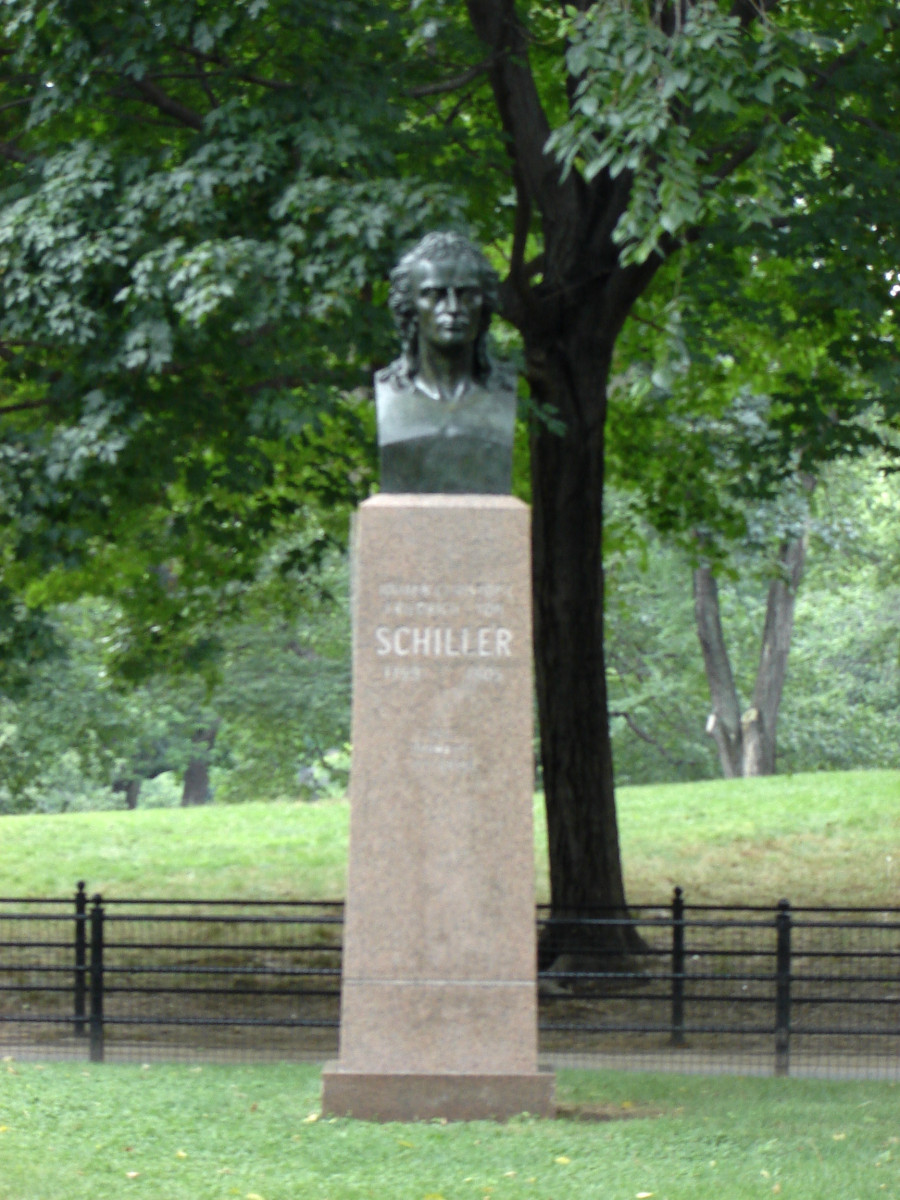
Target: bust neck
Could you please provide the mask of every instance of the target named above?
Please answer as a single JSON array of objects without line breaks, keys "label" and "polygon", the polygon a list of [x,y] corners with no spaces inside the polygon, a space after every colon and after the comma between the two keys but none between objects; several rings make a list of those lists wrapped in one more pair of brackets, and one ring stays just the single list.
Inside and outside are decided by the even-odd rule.
[{"label": "bust neck", "polygon": [[461,399],[474,381],[474,347],[470,344],[454,347],[437,348],[426,343],[419,346],[420,358],[414,380],[417,386],[433,399],[452,405]]}]

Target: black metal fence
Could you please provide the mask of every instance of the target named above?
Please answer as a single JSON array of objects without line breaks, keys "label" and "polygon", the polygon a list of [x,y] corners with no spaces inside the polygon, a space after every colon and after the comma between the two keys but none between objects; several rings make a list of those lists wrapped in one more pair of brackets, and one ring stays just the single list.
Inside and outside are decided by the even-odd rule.
[{"label": "black metal fence", "polygon": [[16,1043],[17,1052],[51,1056],[87,1056],[101,1062],[111,1049],[121,1057],[190,1056],[223,1051],[246,1057],[317,1057],[337,1040],[342,903],[287,901],[105,900],[99,895],[89,897],[80,883],[73,901],[0,899],[0,1045]]},{"label": "black metal fence", "polygon": [[[761,1069],[783,1074],[800,1069],[834,1073],[859,1069],[900,1078],[900,909],[794,909],[784,900],[775,908],[689,905],[678,888],[670,905],[633,907],[627,915],[599,912],[565,915],[566,951],[539,979],[541,1052],[560,1061],[698,1069]],[[73,900],[0,899],[0,1048],[37,1057],[161,1057],[326,1058],[337,1050],[342,903],[91,899],[80,884]],[[561,919],[539,907],[536,924],[545,946]],[[624,929],[633,941],[628,955],[613,946]]]},{"label": "black metal fence", "polygon": [[542,975],[542,1048],[559,1052],[604,1053],[607,1059],[652,1061],[653,1065],[711,1066],[752,1062],[779,1075],[798,1069],[814,1073],[876,1073],[900,1078],[900,909],[844,909],[794,908],[784,899],[776,907],[688,905],[678,887],[669,906],[633,908],[627,918],[613,918],[606,914],[581,915],[581,927],[620,925],[640,933],[645,949],[623,961],[612,951],[607,966],[592,949],[587,935],[583,957],[594,969],[580,969],[578,950],[567,955],[566,969]]}]

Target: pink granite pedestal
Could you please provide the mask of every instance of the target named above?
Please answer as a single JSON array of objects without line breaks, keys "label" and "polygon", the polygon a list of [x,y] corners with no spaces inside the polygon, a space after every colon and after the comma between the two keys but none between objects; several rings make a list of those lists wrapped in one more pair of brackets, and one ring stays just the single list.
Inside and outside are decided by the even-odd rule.
[{"label": "pink granite pedestal", "polygon": [[354,678],[350,853],[345,923],[339,1059],[322,1073],[324,1111],[375,1120],[504,1118],[517,1113],[553,1114],[553,1075],[538,1070],[532,808],[533,778],[529,511],[510,496],[379,495],[362,504],[358,514],[354,550]]}]

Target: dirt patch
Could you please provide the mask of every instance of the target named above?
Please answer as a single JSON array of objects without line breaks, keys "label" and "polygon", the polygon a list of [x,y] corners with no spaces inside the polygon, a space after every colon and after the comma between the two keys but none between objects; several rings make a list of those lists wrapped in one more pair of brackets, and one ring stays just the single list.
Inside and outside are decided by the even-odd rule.
[{"label": "dirt patch", "polygon": [[558,1103],[556,1114],[557,1120],[564,1120],[589,1123],[601,1123],[625,1120],[654,1119],[667,1115],[663,1110],[647,1106],[641,1106],[606,1104],[580,1104]]}]

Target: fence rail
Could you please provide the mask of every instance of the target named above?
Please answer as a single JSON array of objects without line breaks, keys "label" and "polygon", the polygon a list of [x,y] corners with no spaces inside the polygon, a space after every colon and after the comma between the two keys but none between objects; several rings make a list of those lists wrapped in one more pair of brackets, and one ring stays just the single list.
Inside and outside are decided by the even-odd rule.
[{"label": "fence rail", "polygon": [[[541,1049],[547,1053],[655,1050],[741,1052],[765,1056],[778,1075],[790,1072],[792,1055],[817,1053],[869,1054],[900,1065],[900,909],[795,909],[785,900],[775,908],[690,905],[679,888],[668,905],[633,907],[628,913],[600,911],[554,914],[539,906],[535,924],[543,956],[553,960],[539,978]],[[338,1023],[343,908],[341,902],[279,901],[120,900],[88,895],[82,883],[70,899],[0,898],[0,1038],[25,1040],[33,1053],[69,1050],[101,1062],[109,1048],[140,1044],[142,1053],[164,1054],[189,1041],[196,1049],[241,1048],[238,1038],[251,1039],[250,1052],[323,1057],[335,1051]],[[552,953],[553,940],[564,931],[561,954]]]}]

